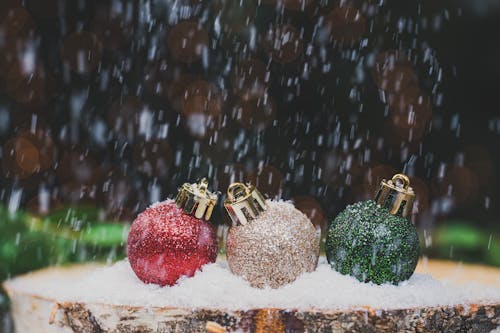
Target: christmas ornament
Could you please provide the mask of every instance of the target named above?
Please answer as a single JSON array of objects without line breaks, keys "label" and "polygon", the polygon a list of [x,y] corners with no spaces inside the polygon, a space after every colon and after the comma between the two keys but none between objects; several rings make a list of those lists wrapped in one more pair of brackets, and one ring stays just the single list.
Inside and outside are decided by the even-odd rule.
[{"label": "christmas ornament", "polygon": [[184,184],[179,190],[176,200],[170,200],[153,205],[140,214],[133,223],[127,240],[127,252],[130,265],[140,280],[146,283],[152,283],[162,285],[173,285],[182,275],[190,277],[205,264],[215,262],[217,255],[217,244],[215,231],[208,221],[216,204],[217,196],[207,190],[208,182],[203,178],[198,184]]},{"label": "christmas ornament", "polygon": [[411,213],[414,194],[407,176],[402,174],[396,174],[390,181],[382,180],[380,188],[374,200],[365,201],[349,206],[342,212],[337,217],[328,228],[326,243],[326,252],[328,261],[333,268],[343,274],[347,274],[355,277],[362,282],[373,282],[377,284],[390,283],[396,284],[401,281],[406,280],[413,274],[419,257],[419,241],[416,229],[407,217]]},{"label": "christmas ornament", "polygon": [[319,236],[310,220],[290,203],[281,201],[266,200],[254,186],[234,183],[229,186],[227,193],[227,198],[224,204],[233,224],[229,231],[227,239],[227,262],[232,273],[243,277],[254,287],[262,288],[268,286],[272,288],[277,288],[293,281],[304,272],[312,272],[316,267],[319,254]]}]

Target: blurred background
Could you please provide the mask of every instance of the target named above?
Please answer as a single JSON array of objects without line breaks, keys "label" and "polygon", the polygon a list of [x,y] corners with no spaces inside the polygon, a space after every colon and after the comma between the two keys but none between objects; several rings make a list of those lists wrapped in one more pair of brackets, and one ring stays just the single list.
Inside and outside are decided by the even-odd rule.
[{"label": "blurred background", "polygon": [[[372,198],[381,180],[401,171],[409,175],[417,195],[412,219],[420,231],[424,256],[500,266],[500,181],[496,171],[500,170],[500,113],[498,109],[500,86],[500,44],[496,43],[500,26],[500,5],[494,0],[459,1],[309,0],[87,0],[1,0],[0,5],[0,280],[43,266],[90,260],[111,261],[122,258],[129,224],[139,212],[152,203],[175,195],[178,185],[207,176],[212,188],[224,193],[231,181],[252,181],[267,197],[291,200],[322,230],[349,203]],[[220,205],[213,219],[222,240],[229,223]],[[9,301],[0,293],[0,306],[6,310]],[[4,319],[5,331],[10,324]]]}]

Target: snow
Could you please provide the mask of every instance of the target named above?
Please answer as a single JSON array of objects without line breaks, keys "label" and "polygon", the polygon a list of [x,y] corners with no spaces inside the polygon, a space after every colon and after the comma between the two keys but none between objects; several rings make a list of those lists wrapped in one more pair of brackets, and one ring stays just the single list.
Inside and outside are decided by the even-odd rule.
[{"label": "snow", "polygon": [[435,279],[428,275],[414,274],[411,279],[397,285],[378,285],[362,283],[351,277],[342,275],[332,270],[323,256],[316,271],[304,274],[294,282],[279,289],[257,289],[250,287],[246,281],[230,273],[226,262],[222,261],[205,266],[191,278],[183,278],[173,287],[160,287],[156,285],[146,285],[137,279],[126,259],[106,267],[97,267],[79,274],[68,276],[60,273],[48,274],[38,276],[35,283],[30,283],[30,277],[10,280],[9,287],[60,301],[74,301],[94,303],[107,303],[117,305],[196,308],[220,308],[232,310],[270,307],[292,309],[347,309],[365,307],[380,309],[393,309],[415,307],[479,303],[500,303],[500,289],[472,283],[459,286]]}]

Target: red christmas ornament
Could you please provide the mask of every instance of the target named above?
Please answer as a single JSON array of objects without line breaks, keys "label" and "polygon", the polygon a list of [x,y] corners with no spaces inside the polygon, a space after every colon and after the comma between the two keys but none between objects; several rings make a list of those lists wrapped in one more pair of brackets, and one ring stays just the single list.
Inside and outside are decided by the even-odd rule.
[{"label": "red christmas ornament", "polygon": [[180,188],[176,201],[166,201],[152,206],[140,214],[133,223],[127,240],[127,252],[130,264],[139,279],[146,283],[154,283],[162,286],[175,284],[182,275],[190,277],[205,264],[215,262],[218,250],[216,235],[214,229],[208,221],[216,201],[216,196],[207,190],[207,182],[204,178],[199,184],[185,184]]}]

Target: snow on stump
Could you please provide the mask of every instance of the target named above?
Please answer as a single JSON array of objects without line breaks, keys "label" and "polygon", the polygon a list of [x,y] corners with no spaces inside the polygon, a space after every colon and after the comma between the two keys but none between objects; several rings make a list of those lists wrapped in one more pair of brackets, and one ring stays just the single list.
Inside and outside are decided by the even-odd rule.
[{"label": "snow on stump", "polygon": [[229,273],[225,260],[206,266],[191,279],[183,279],[174,287],[161,287],[143,284],[135,276],[126,260],[110,266],[100,266],[95,264],[49,268],[21,276],[3,284],[12,301],[12,312],[17,332],[284,332],[423,332],[434,331],[457,332],[489,332],[500,326],[500,269],[442,261],[429,261],[420,264],[415,275],[398,286],[365,284],[332,271],[323,259],[315,272],[304,274],[296,281],[279,289],[253,289],[243,279]]}]

